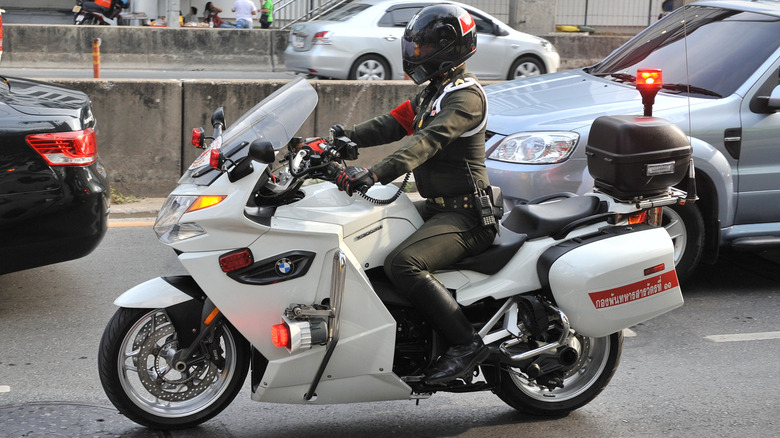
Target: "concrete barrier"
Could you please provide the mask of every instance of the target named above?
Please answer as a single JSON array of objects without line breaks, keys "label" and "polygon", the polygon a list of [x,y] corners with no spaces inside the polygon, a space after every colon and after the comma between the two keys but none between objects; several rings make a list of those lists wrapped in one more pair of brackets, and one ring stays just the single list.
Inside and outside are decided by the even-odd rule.
[{"label": "concrete barrier", "polygon": [[287,32],[266,30],[241,31],[232,29],[135,27],[129,26],[86,26],[6,24],[4,28],[4,51],[2,61],[2,66],[18,68],[71,68],[75,66],[92,67],[91,44],[93,39],[101,38],[101,67],[109,69],[206,69],[218,63],[220,70],[263,71],[284,71],[283,53],[287,43]]},{"label": "concrete barrier", "polygon": [[[230,81],[187,80],[112,80],[89,79],[49,81],[82,91],[89,94],[98,123],[97,136],[100,159],[107,169],[112,187],[123,194],[147,197],[164,197],[174,188],[184,169],[202,152],[189,144],[192,128],[201,127],[211,134],[210,118],[214,108],[224,107],[228,125],[260,101],[285,84],[288,80]],[[350,81],[311,81],[319,95],[319,104],[297,135],[305,137],[327,135],[329,128],[337,122],[349,126],[388,111],[413,95],[419,87],[408,81],[390,81],[378,83],[357,83]],[[360,157],[353,164],[370,166],[396,148],[397,143],[385,146],[362,149]]]}]

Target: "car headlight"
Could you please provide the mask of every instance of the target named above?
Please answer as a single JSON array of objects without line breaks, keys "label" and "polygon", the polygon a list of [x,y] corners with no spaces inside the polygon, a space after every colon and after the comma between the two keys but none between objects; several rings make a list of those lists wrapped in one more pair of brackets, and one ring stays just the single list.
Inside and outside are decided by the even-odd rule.
[{"label": "car headlight", "polygon": [[540,43],[543,48],[544,49],[549,52],[557,52],[555,46],[549,41],[541,38]]},{"label": "car headlight", "polygon": [[492,150],[488,158],[495,160],[526,164],[546,164],[557,163],[565,160],[571,155],[579,140],[579,134],[573,132],[559,131],[557,132],[528,132],[512,134],[501,140]]},{"label": "car headlight", "polygon": [[168,244],[205,234],[205,230],[199,225],[193,222],[179,222],[185,213],[199,210],[216,205],[226,198],[225,196],[200,196],[170,195],[159,211],[157,219],[154,225],[154,230],[161,242]]}]

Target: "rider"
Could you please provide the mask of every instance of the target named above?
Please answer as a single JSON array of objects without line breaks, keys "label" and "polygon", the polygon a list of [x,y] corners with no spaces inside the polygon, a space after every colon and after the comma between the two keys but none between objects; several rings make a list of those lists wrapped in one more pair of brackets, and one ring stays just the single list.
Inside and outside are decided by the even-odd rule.
[{"label": "rider", "polygon": [[356,125],[344,133],[362,147],[388,143],[411,135],[403,146],[370,169],[349,166],[338,175],[336,184],[350,195],[359,188],[372,186],[376,181],[386,185],[407,171],[413,171],[419,193],[427,200],[415,204],[426,222],[385,259],[384,270],[398,289],[405,292],[408,298],[450,347],[425,373],[424,381],[429,384],[441,384],[466,375],[490,353],[448,289],[431,274],[468,256],[478,254],[490,246],[496,234],[493,226],[483,226],[475,204],[475,185],[485,189],[489,184],[485,164],[485,130],[487,103],[484,92],[474,76],[466,71],[465,61],[476,51],[476,26],[471,16],[461,7],[449,4],[440,4],[423,8],[408,22],[402,42],[403,69],[416,84],[429,83],[424,90],[388,113]]}]

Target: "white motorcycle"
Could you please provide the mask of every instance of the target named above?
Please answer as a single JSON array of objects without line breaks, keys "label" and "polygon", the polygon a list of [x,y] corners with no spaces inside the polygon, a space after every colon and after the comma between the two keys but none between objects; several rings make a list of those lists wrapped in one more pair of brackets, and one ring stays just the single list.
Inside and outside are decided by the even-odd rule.
[{"label": "white motorcycle", "polygon": [[[264,100],[226,130],[221,109],[212,118],[214,133],[208,148],[187,170],[161,210],[154,227],[160,241],[173,248],[190,275],[151,279],[125,292],[114,303],[120,307],[107,326],[99,346],[99,375],[107,395],[120,412],[138,424],[161,429],[189,428],[213,418],[233,400],[251,371],[251,398],[257,402],[323,404],[427,398],[438,392],[492,391],[513,408],[535,415],[563,415],[590,402],[605,388],[618,366],[623,340],[622,330],[683,305],[670,237],[660,224],[662,206],[686,201],[686,192],[670,188],[687,175],[691,149],[684,134],[668,122],[650,117],[607,117],[595,124],[590,139],[604,139],[605,145],[589,145],[598,187],[589,195],[540,200],[519,206],[502,217],[496,243],[484,253],[434,274],[450,289],[492,354],[466,377],[443,385],[425,385],[422,373],[447,347],[385,275],[382,266],[389,252],[423,223],[413,204],[400,187],[375,185],[361,196],[348,196],[331,182],[343,160],[357,157],[357,146],[345,137],[304,141],[294,136],[316,105],[317,93],[307,81],[297,78]],[[204,148],[203,129],[194,131],[193,142]],[[284,154],[283,167],[271,168]]]}]

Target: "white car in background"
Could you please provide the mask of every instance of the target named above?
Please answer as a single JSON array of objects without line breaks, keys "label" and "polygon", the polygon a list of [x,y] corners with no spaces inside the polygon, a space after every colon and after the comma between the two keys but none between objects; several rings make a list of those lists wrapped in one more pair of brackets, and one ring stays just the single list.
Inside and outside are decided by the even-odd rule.
[{"label": "white car in background", "polygon": [[468,69],[482,80],[499,80],[529,77],[557,71],[560,64],[560,57],[552,43],[542,38],[516,31],[488,14],[473,7],[455,2],[446,2],[411,0],[364,0],[347,2],[324,15],[318,20],[296,24],[291,30],[285,54],[286,70],[314,77],[339,79],[370,80],[404,79],[401,56],[401,42],[407,22],[420,8],[437,3],[451,3],[462,7],[468,11],[476,22],[478,35],[477,51],[467,63]]}]

